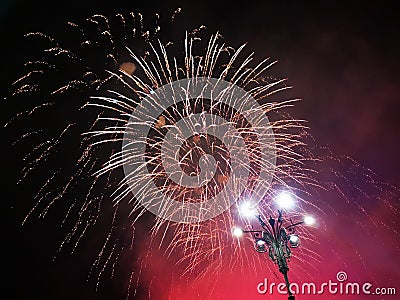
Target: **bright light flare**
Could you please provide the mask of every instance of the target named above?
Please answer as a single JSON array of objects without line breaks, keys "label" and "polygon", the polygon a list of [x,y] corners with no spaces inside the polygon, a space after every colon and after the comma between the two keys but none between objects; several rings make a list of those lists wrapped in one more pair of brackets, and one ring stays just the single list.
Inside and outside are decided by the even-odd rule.
[{"label": "bright light flare", "polygon": [[241,204],[239,208],[239,212],[243,217],[247,217],[247,218],[256,216],[257,212],[256,206],[249,202],[244,202],[246,203]]},{"label": "bright light flare", "polygon": [[239,238],[243,236],[243,230],[241,228],[235,227],[237,228],[234,228],[232,232],[235,237]]},{"label": "bright light flare", "polygon": [[303,220],[304,222],[304,224],[309,225],[311,226],[315,224],[316,222],[315,218],[312,216],[305,216]]},{"label": "bright light flare", "polygon": [[268,249],[266,241],[265,241],[261,239],[260,239],[256,241],[255,246],[255,250],[259,253],[265,253]]},{"label": "bright light flare", "polygon": [[267,243],[263,240],[259,240],[256,242],[258,246],[263,246]]},{"label": "bright light flare", "polygon": [[296,235],[291,235],[290,237],[290,241],[293,243],[298,243],[299,239],[300,238]]},{"label": "bright light flare", "polygon": [[291,248],[295,248],[299,247],[300,243],[300,238],[295,234],[294,234],[290,236],[289,239],[290,246]]},{"label": "bright light flare", "polygon": [[283,209],[290,209],[294,207],[295,202],[293,194],[285,191],[280,193],[276,196],[276,202],[279,207]]}]

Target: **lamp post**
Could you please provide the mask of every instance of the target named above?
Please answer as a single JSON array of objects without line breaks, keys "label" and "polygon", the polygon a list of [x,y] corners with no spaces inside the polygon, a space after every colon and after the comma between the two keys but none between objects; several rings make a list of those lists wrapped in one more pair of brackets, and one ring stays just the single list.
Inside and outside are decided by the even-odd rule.
[{"label": "lamp post", "polygon": [[288,294],[288,300],[296,300],[290,287],[290,283],[288,277],[288,273],[289,269],[287,260],[291,257],[291,252],[290,248],[297,248],[300,244],[300,240],[298,236],[295,232],[296,230],[296,226],[305,223],[311,225],[315,220],[311,217],[306,217],[303,222],[293,223],[285,228],[283,225],[282,211],[278,209],[278,218],[276,219],[270,217],[267,224],[262,220],[260,215],[256,216],[263,230],[242,230],[237,227],[234,231],[235,236],[239,236],[243,233],[251,233],[255,241],[255,250],[260,253],[268,252],[269,257],[278,265],[279,272],[283,274]]}]

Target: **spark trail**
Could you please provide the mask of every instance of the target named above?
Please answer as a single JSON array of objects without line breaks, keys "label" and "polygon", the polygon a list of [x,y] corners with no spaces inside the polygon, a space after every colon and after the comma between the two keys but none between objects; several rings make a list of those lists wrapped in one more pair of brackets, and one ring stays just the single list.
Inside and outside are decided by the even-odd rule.
[{"label": "spark trail", "polygon": [[[272,199],[282,190],[296,192],[299,210],[290,216],[295,219],[307,211],[324,214],[330,207],[311,197],[314,190],[326,188],[326,184],[316,180],[317,159],[309,151],[306,144],[309,138],[305,122],[291,118],[285,111],[300,99],[270,101],[271,97],[282,94],[289,88],[283,79],[276,79],[268,73],[276,62],[268,58],[258,63],[253,63],[253,54],[247,54],[244,44],[236,50],[224,44],[219,33],[204,38],[204,26],[184,34],[183,42],[161,41],[160,17],[156,14],[153,29],[144,29],[142,14],[131,13],[127,16],[119,15],[109,19],[101,15],[94,15],[81,24],[69,23],[77,44],[70,48],[41,32],[26,35],[39,44],[45,59],[29,61],[26,65],[27,73],[14,82],[13,100],[34,99],[25,111],[18,113],[5,125],[13,129],[21,127],[21,137],[16,139],[16,146],[27,143],[34,146],[25,159],[26,163],[22,171],[22,180],[27,182],[39,174],[35,181],[42,181],[32,209],[26,216],[24,224],[34,215],[44,218],[55,207],[62,207],[65,212],[60,225],[70,229],[59,249],[74,252],[93,228],[108,226],[90,272],[96,279],[97,288],[107,270],[113,278],[119,260],[128,252],[135,252],[140,239],[147,248],[147,253],[132,263],[127,298],[136,296],[143,270],[151,267],[155,248],[180,266],[180,274],[199,280],[216,277],[222,271],[249,267],[258,272],[265,272],[265,261],[240,241],[232,238],[231,229],[238,224],[252,225],[252,221],[238,215],[238,205],[250,199],[259,206],[264,219],[276,210]],[[176,223],[173,216],[186,205],[200,205],[222,194],[224,209],[210,218],[193,221],[187,217]],[[310,275],[323,258],[309,247],[299,253],[295,267]],[[205,91],[209,88],[216,93],[210,100],[201,93],[193,98],[191,86],[212,79],[231,85],[218,94],[215,85],[201,86]],[[254,110],[244,110],[247,98],[223,100],[233,90],[232,86],[240,88],[258,104]],[[193,80],[178,86],[183,95],[166,98],[165,87],[170,87],[182,80]],[[248,173],[243,184],[235,173],[242,165]],[[302,234],[311,244],[316,243],[315,235],[303,228]],[[145,126],[147,135],[139,138],[135,129]],[[169,206],[168,198],[179,205],[172,211]],[[144,152],[130,146],[144,143]],[[253,122],[251,117],[261,110],[263,114]],[[216,129],[228,127],[221,138]],[[126,166],[134,166],[134,171],[123,171]],[[131,117],[141,109],[143,114],[136,118]],[[156,217],[148,212],[153,211],[157,199]],[[180,9],[171,16],[173,24]],[[268,268],[272,273],[275,267],[271,264]],[[30,131],[26,131],[27,124],[32,124]],[[231,194],[238,195],[230,201]],[[260,121],[265,116],[267,123]],[[60,164],[60,158],[67,160]]]}]

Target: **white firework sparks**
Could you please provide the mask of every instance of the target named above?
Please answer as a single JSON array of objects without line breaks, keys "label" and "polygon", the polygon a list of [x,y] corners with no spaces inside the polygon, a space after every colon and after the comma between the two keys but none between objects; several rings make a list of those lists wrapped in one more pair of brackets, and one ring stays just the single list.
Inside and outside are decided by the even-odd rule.
[{"label": "white firework sparks", "polygon": [[[98,284],[107,266],[114,266],[124,251],[133,247],[136,226],[149,210],[156,213],[151,230],[152,243],[163,246],[168,255],[177,250],[181,253],[179,261],[185,266],[184,274],[196,270],[199,277],[222,269],[224,253],[231,253],[230,262],[256,266],[256,260],[243,249],[231,236],[231,228],[239,222],[248,222],[236,213],[242,199],[253,198],[265,216],[275,209],[271,200],[281,189],[305,193],[305,186],[317,185],[311,176],[313,171],[305,168],[305,162],[311,159],[305,149],[306,128],[301,120],[294,120],[284,114],[285,108],[293,106],[298,99],[268,102],[270,96],[288,89],[284,79],[274,79],[268,73],[275,61],[266,59],[253,66],[253,54],[244,55],[244,45],[236,50],[218,42],[222,39],[219,33],[211,36],[205,48],[195,49],[204,42],[196,36],[203,27],[185,35],[183,57],[171,55],[171,42],[163,43],[152,38],[160,31],[158,24],[153,31],[143,30],[142,15],[130,14],[140,27],[130,28],[132,35],[143,39],[146,50],[140,53],[128,47],[129,36],[123,35],[122,42],[115,39],[107,18],[98,14],[86,20],[97,27],[99,35],[90,39],[79,25],[69,23],[78,30],[82,39],[80,49],[102,51],[106,63],[111,62],[110,70],[98,72],[85,66],[78,76],[49,91],[49,102],[35,106],[16,116],[17,120],[36,114],[63,101],[72,94],[78,93],[85,102],[82,106],[74,103],[67,115],[74,116],[53,138],[39,143],[27,158],[31,160],[22,172],[24,178],[46,165],[55,153],[65,146],[69,134],[80,136],[70,160],[76,159],[76,165],[66,171],[61,168],[52,170],[37,193],[35,206],[27,216],[36,213],[43,218],[55,204],[72,194],[75,199],[68,206],[63,225],[75,220],[70,232],[60,246],[60,251],[69,244],[73,252],[90,229],[100,222],[103,206],[113,207],[113,215],[110,229],[92,269],[98,272]],[[27,64],[32,70],[15,82],[16,90],[13,97],[40,91],[32,77],[50,73],[58,67],[50,61],[33,61]],[[82,64],[80,55],[64,48],[53,39],[36,32],[33,36],[43,38],[50,44],[44,51],[52,58],[57,57],[76,63],[78,71]],[[202,204],[219,195],[221,200],[205,210],[218,210],[206,218],[190,219],[184,205],[200,207],[198,214],[203,215]],[[209,85],[210,97],[205,97],[207,86],[199,85],[205,91],[193,97],[190,84],[207,81],[230,84],[229,88],[216,92],[218,85]],[[179,86],[183,96],[166,96],[164,88],[186,79],[185,84]],[[258,104],[246,109],[246,99],[228,93],[236,86]],[[297,200],[303,204],[294,217],[300,216],[311,203],[299,196]],[[148,134],[139,140],[133,131],[139,127],[145,127]],[[116,232],[120,222],[124,223],[125,237],[121,238]],[[37,135],[41,130],[24,133],[19,141]],[[178,212],[183,215],[182,222],[175,222],[172,216]],[[144,151],[132,151],[132,144],[142,144]],[[110,53],[102,50],[102,37],[109,45]],[[134,165],[135,172],[130,171],[121,176],[123,168]],[[179,204],[171,212],[167,198]],[[245,172],[245,181],[236,175],[241,167]],[[142,117],[132,120],[132,116],[142,108]],[[119,59],[116,53],[124,51],[130,55]],[[318,260],[317,254],[305,251],[305,255]],[[123,25],[129,27],[123,16],[117,15]],[[140,271],[132,270],[131,285],[134,278]],[[75,196],[81,189],[86,190],[86,195]],[[69,104],[63,103],[60,109],[65,109]],[[216,131],[225,128],[222,135]]]}]

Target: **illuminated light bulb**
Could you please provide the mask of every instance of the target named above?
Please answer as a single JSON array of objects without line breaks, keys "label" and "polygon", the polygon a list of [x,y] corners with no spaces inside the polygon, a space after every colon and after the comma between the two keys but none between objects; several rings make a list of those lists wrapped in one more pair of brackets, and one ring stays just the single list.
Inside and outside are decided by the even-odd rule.
[{"label": "illuminated light bulb", "polygon": [[263,240],[258,240],[257,243],[258,246],[262,246],[265,245],[266,242]]},{"label": "illuminated light bulb", "polygon": [[239,208],[239,210],[240,214],[244,217],[253,217],[255,216],[257,211],[255,206],[253,206],[250,202],[246,202],[242,204],[241,204]]},{"label": "illuminated light bulb", "polygon": [[289,236],[289,243],[291,248],[297,248],[300,244],[300,240],[298,236],[299,235],[293,234]]},{"label": "illuminated light bulb", "polygon": [[280,208],[287,209],[289,209],[293,207],[295,202],[294,199],[293,195],[291,193],[284,191],[277,195],[276,200],[276,202]]},{"label": "illuminated light bulb", "polygon": [[309,225],[314,225],[316,221],[314,217],[310,216],[305,216],[303,220],[304,222],[304,224]]},{"label": "illuminated light bulb", "polygon": [[240,228],[237,227],[233,229],[233,235],[238,238],[240,238],[243,234],[243,230]]}]

